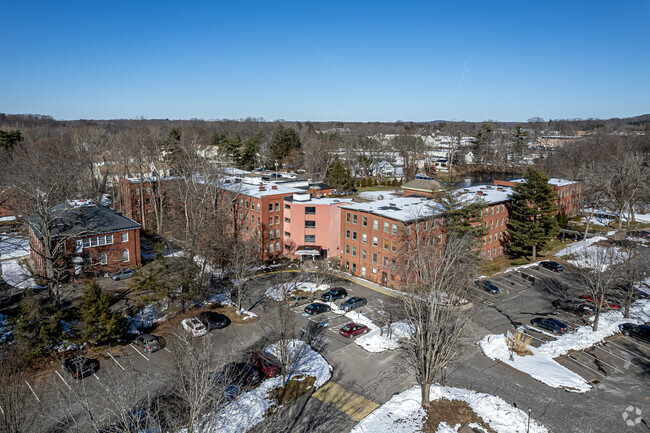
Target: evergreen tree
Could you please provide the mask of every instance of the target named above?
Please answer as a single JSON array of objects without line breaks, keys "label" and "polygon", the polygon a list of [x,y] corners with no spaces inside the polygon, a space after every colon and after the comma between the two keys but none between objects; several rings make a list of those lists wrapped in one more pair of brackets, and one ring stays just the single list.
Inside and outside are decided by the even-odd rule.
[{"label": "evergreen tree", "polygon": [[25,344],[29,351],[27,355],[31,360],[42,356],[63,340],[64,334],[61,311],[51,302],[46,299],[39,299],[32,295],[27,295],[21,301],[19,307],[20,312],[15,321],[14,334],[16,340]]},{"label": "evergreen tree", "polygon": [[17,144],[23,141],[22,133],[18,130],[10,131],[6,131],[0,130],[0,148],[4,148],[10,151]]},{"label": "evergreen tree", "polygon": [[113,302],[113,297],[107,293],[103,292],[97,281],[93,280],[85,284],[83,291],[79,308],[79,312],[81,320],[81,340],[85,342],[101,345],[118,340],[124,333],[127,318],[118,313],[111,312],[110,308]]},{"label": "evergreen tree", "polygon": [[273,160],[282,161],[295,150],[299,152],[301,149],[301,141],[298,133],[293,127],[284,127],[280,122],[273,134],[272,141],[270,145],[271,156]]},{"label": "evergreen tree", "polygon": [[354,189],[355,182],[353,177],[350,174],[349,170],[337,157],[333,165],[329,171],[327,177],[327,183],[334,188],[339,191],[345,191]]},{"label": "evergreen tree", "polygon": [[180,149],[181,132],[179,128],[173,127],[166,138],[162,142],[160,147],[162,152],[163,160],[171,172],[177,172],[179,167]]},{"label": "evergreen tree", "polygon": [[494,138],[494,128],[492,124],[488,123],[482,124],[475,137],[473,141],[473,150],[476,160],[479,164],[483,164],[485,161],[487,153],[488,155],[489,148]]},{"label": "evergreen tree", "polygon": [[542,250],[552,238],[559,234],[560,228],[555,216],[557,209],[555,202],[557,194],[548,182],[549,178],[543,171],[533,168],[529,168],[524,176],[525,182],[516,184],[513,188],[513,193],[511,197],[512,215],[508,223],[509,243],[509,252],[515,256],[526,256],[533,253],[533,246],[538,250]]},{"label": "evergreen tree", "polygon": [[442,190],[433,192],[445,209],[447,230],[447,234],[461,236],[469,235],[475,239],[477,248],[479,245],[479,240],[487,234],[488,228],[482,224],[482,212],[486,205],[484,201],[473,197],[470,202],[465,194],[461,191],[459,179],[455,176],[451,175],[448,175],[439,177],[439,182]]},{"label": "evergreen tree", "polygon": [[515,154],[520,158],[522,157],[528,141],[528,133],[521,124],[517,124],[513,135],[514,149]]},{"label": "evergreen tree", "polygon": [[257,155],[259,150],[259,146],[260,136],[258,135],[248,139],[244,144],[244,148],[240,158],[241,168],[248,170],[255,168],[257,161]]}]

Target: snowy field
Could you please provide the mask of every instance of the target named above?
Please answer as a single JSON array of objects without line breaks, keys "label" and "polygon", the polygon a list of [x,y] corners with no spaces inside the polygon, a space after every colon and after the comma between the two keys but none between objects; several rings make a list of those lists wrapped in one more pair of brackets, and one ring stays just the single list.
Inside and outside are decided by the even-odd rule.
[{"label": "snowy field", "polygon": [[[267,411],[275,406],[275,402],[269,398],[269,392],[282,386],[282,376],[267,379],[257,388],[244,393],[235,400],[225,405],[219,413],[206,415],[209,425],[204,431],[212,433],[238,433],[247,431],[262,421]],[[323,357],[314,351],[302,341],[292,340],[291,349],[293,353],[301,352],[299,359],[292,376],[305,378],[310,376],[315,378],[314,388],[318,389],[330,379],[332,374],[332,368]],[[275,344],[267,347],[266,352],[277,357],[279,348]]]},{"label": "snowy field", "polygon": [[494,360],[498,360],[529,375],[537,380],[550,386],[576,392],[587,392],[592,388],[582,377],[558,363],[553,359],[571,352],[584,349],[600,343],[606,338],[619,332],[619,325],[626,323],[642,323],[650,321],[650,300],[643,299],[633,303],[630,309],[630,319],[625,319],[621,311],[608,311],[601,314],[599,320],[598,331],[594,332],[591,325],[581,326],[574,331],[560,336],[555,340],[545,342],[538,348],[530,347],[533,355],[525,356],[513,355],[513,360],[510,360],[505,336],[501,334],[486,335],[478,344],[485,355]]},{"label": "snowy field", "polygon": [[401,196],[401,194],[396,191],[365,191],[359,193],[359,197],[366,200],[371,200],[373,201],[385,199],[389,199],[389,198]]},{"label": "snowy field", "polygon": [[292,295],[294,291],[300,291],[310,293],[315,293],[321,291],[325,291],[329,289],[331,285],[325,284],[318,285],[310,282],[297,282],[295,283],[285,283],[274,286],[267,289],[265,294],[269,298],[279,301],[285,300],[287,297]]},{"label": "snowy field", "polygon": [[[547,429],[533,420],[530,421],[530,430],[527,430],[528,414],[523,411],[513,407],[497,396],[475,392],[470,390],[432,385],[431,390],[431,400],[437,400],[444,399],[465,401],[477,415],[497,433],[548,433]],[[352,429],[351,433],[413,433],[421,431],[424,423],[425,413],[421,406],[421,389],[416,386],[394,396],[386,403],[375,410]],[[437,433],[459,432],[460,425],[450,426],[443,422],[438,428]],[[473,422],[470,426],[478,431],[484,430]]]},{"label": "snowy field", "polygon": [[25,266],[21,264],[21,259],[28,258],[30,252],[29,239],[22,237],[6,237],[4,236],[0,238],[0,262],[2,270],[2,279],[8,284],[14,287],[24,289],[37,287],[31,274]]},{"label": "snowy field", "polygon": [[602,236],[596,236],[575,243],[555,253],[555,257],[566,257],[568,262],[576,267],[585,268],[595,268],[600,266],[604,270],[623,261],[625,258],[620,248],[596,245],[594,244],[608,239]]}]

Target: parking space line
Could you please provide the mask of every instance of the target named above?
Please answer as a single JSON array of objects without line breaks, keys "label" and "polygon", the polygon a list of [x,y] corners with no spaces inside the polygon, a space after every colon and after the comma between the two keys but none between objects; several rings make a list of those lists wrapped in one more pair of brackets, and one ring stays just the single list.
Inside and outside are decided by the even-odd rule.
[{"label": "parking space line", "polygon": [[69,384],[67,382],[57,370],[54,370],[55,372],[64,383],[69,389],[70,391],[71,389],[71,388]]},{"label": "parking space line", "polygon": [[163,347],[163,349],[170,353],[172,352],[166,347]]},{"label": "parking space line", "polygon": [[628,360],[617,355],[612,352],[609,351],[604,349],[601,345],[596,345],[598,346],[592,346],[606,353],[623,361],[626,362],[632,363],[632,361]]},{"label": "parking space line", "polygon": [[581,365],[585,368],[603,377],[607,377],[607,376],[591,368],[585,364],[579,361],[571,355],[567,355],[568,358]]},{"label": "parking space line", "polygon": [[[32,387],[26,379],[25,381],[26,383],[32,393],[36,399],[39,403],[41,402],[40,400],[34,391]],[[3,413],[4,415],[4,412]]]},{"label": "parking space line", "polygon": [[130,342],[129,346],[130,346],[141,356],[148,361],[149,361],[149,358],[148,358],[144,355],[134,346]]},{"label": "parking space line", "polygon": [[93,375],[100,383],[101,381],[98,376],[94,373],[93,374]]},{"label": "parking space line", "polygon": [[116,359],[110,352],[107,352],[108,354],[120,368],[124,371],[125,371],[125,369]]},{"label": "parking space line", "polygon": [[587,355],[592,357],[600,362],[605,365],[619,372],[620,373],[624,373],[623,371],[612,365],[600,359],[596,356],[590,353],[583,350],[581,352]]},{"label": "parking space line", "polygon": [[627,349],[611,341],[610,341],[606,343],[608,343],[613,345],[617,347],[635,357],[645,359],[643,360],[650,361],[650,358],[648,358],[642,355],[634,353]]},{"label": "parking space line", "polygon": [[5,413],[3,409],[2,410],[2,406],[0,406],[0,412],[2,412],[2,415],[5,416]]}]

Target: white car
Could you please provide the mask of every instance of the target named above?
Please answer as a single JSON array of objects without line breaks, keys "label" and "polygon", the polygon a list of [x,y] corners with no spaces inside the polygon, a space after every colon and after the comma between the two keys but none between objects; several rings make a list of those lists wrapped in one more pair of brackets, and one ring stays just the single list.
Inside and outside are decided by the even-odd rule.
[{"label": "white car", "polygon": [[184,329],[191,333],[195,337],[204,336],[207,332],[207,328],[198,318],[194,317],[195,318],[184,319],[181,323]]}]

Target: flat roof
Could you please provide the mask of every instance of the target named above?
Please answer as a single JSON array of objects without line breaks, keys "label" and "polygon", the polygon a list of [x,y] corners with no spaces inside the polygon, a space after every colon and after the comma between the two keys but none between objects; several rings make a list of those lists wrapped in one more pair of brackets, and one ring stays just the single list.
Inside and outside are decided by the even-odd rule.
[{"label": "flat roof", "polygon": [[[342,198],[326,197],[316,198],[312,197],[311,199],[307,200],[294,200],[293,196],[288,196],[283,199],[291,203],[299,204],[322,205],[344,204],[347,203],[354,203],[354,200],[350,199]],[[306,194],[305,191],[301,193]]]},{"label": "flat roof", "polygon": [[511,187],[503,186],[479,185],[460,189],[460,200],[466,202],[473,201],[477,199],[484,201],[487,205],[499,203],[509,200],[510,196],[513,192]]},{"label": "flat roof", "polygon": [[432,200],[428,200],[424,198],[408,197],[396,197],[394,198],[374,201],[372,202],[358,203],[342,206],[341,209],[346,209],[367,212],[376,215],[399,221],[406,222],[426,218],[444,213],[444,209],[442,205]]},{"label": "flat roof", "polygon": [[[548,183],[555,186],[566,186],[568,185],[580,183],[580,181],[567,180],[565,179],[551,177]],[[516,178],[518,179],[512,179],[508,181],[510,182],[521,183],[525,182],[525,178]]]}]

